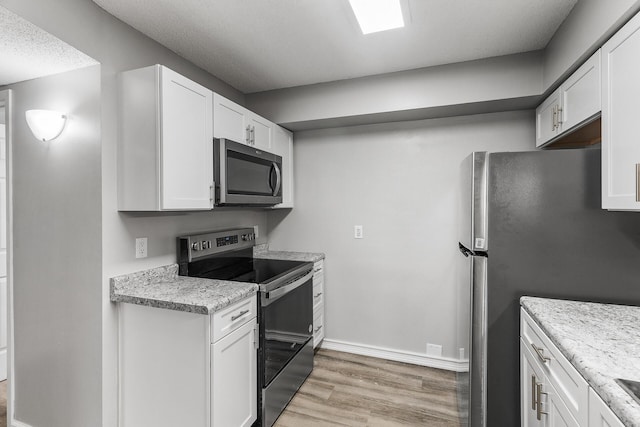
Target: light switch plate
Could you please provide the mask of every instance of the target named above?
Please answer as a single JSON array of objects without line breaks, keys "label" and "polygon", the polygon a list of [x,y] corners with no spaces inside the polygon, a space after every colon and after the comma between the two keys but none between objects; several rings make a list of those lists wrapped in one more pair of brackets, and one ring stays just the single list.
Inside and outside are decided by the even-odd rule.
[{"label": "light switch plate", "polygon": [[361,225],[355,225],[354,228],[354,238],[358,239],[362,239],[363,237],[363,226]]}]

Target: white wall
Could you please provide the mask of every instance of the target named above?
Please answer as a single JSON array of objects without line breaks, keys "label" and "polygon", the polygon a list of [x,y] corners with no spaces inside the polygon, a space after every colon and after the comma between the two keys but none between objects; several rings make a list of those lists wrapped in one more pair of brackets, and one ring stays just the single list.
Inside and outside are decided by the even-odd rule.
[{"label": "white wall", "polygon": [[[477,112],[500,111],[533,106],[542,91],[542,52],[519,54],[367,77],[250,94],[245,95],[249,108],[290,129],[297,130],[358,124],[358,120],[369,123],[462,115]],[[496,101],[501,104],[496,111]]]},{"label": "white wall", "polygon": [[[62,364],[51,367],[51,376],[42,378],[41,391],[63,386],[64,392],[46,394],[47,406],[39,406],[44,398],[35,388],[18,395],[24,408],[29,406],[39,420],[50,407],[60,411],[85,413],[92,412],[95,418],[90,422],[73,421],[64,425],[65,415],[60,412],[50,412],[48,422],[38,422],[34,426],[115,426],[117,419],[117,321],[115,306],[109,299],[109,278],[116,275],[175,262],[175,238],[178,234],[235,226],[259,225],[263,232],[266,228],[266,213],[261,210],[228,210],[183,214],[121,214],[117,212],[116,172],[117,104],[117,74],[121,71],[161,63],[241,104],[245,97],[238,91],[108,14],[90,0],[29,0],[0,0],[1,5],[101,62],[101,90],[100,109],[91,118],[102,124],[100,160],[93,171],[102,176],[99,181],[88,180],[92,186],[92,196],[101,200],[101,213],[75,218],[78,230],[91,229],[92,244],[81,246],[83,255],[102,254],[101,263],[88,265],[92,270],[92,279],[82,284],[100,295],[100,306],[82,305],[86,294],[81,292],[73,301],[73,307],[81,305],[85,325],[102,325],[96,332],[98,355],[91,358],[81,378],[74,375],[73,366]],[[85,342],[85,336],[72,328],[66,331],[69,347],[60,350],[60,357],[66,356],[77,347],[95,344]],[[134,237],[148,237],[148,259],[136,260],[134,256]],[[54,213],[48,218],[52,224],[68,210],[63,201],[54,200],[47,208]],[[36,330],[17,330],[16,337],[35,338]],[[37,358],[44,357],[44,349],[40,347],[26,357]],[[58,265],[57,274],[74,267],[70,262]],[[62,281],[59,285],[64,293],[75,287]],[[73,382],[53,382],[53,375],[60,379],[73,378]],[[39,167],[36,159],[28,158],[34,171]],[[33,274],[43,275],[36,263]],[[22,241],[22,234],[15,234],[14,239]],[[72,155],[80,146],[72,145]],[[262,233],[261,241],[265,241],[267,233]],[[102,423],[94,421],[102,416]],[[78,171],[77,180],[83,179]]]},{"label": "white wall", "polygon": [[612,34],[640,9],[640,0],[621,0],[613,1],[591,0],[580,0],[555,34],[545,49],[544,62],[544,90],[560,84],[560,80],[564,78],[575,69],[603,44]]},{"label": "white wall", "polygon": [[[444,357],[458,357],[456,346],[456,260],[460,255],[457,248],[457,208],[460,162],[472,151],[515,151],[534,148],[534,116],[532,110],[460,117],[300,132],[294,136],[296,208],[290,212],[271,212],[268,221],[270,247],[282,250],[316,251],[326,253],[325,285],[326,305],[326,338],[408,352],[426,353],[426,342],[442,345]],[[353,239],[355,224],[364,225],[364,240]]]},{"label": "white wall", "polygon": [[[13,241],[14,366],[15,418],[35,427],[80,427],[101,425],[100,381],[101,363],[101,246],[100,101],[100,66],[92,67],[8,86],[13,92],[12,125]],[[51,109],[66,112],[69,118],[63,134],[54,141],[43,144],[33,136],[26,124],[24,113],[30,109]]]}]

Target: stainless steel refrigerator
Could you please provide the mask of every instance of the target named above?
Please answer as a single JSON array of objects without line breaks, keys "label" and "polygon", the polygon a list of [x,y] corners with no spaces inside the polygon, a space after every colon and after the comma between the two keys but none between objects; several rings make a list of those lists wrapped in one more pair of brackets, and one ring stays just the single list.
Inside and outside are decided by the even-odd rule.
[{"label": "stainless steel refrigerator", "polygon": [[462,171],[460,248],[459,345],[467,348],[470,361],[469,374],[460,374],[459,403],[468,416],[468,424],[472,427],[514,427],[520,425],[519,342],[519,298],[523,295],[578,300],[640,305],[640,212],[610,212],[601,209],[601,173],[599,148],[508,153],[473,153],[463,162]]}]

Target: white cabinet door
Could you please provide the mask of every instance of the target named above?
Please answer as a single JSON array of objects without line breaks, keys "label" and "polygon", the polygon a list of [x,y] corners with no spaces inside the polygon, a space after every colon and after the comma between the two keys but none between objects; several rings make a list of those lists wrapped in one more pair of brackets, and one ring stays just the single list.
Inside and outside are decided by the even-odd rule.
[{"label": "white cabinet door", "polygon": [[229,139],[236,142],[247,144],[249,143],[250,131],[249,124],[247,118],[247,110],[243,107],[232,101],[216,93],[213,97],[214,102],[213,113],[213,133],[215,138],[222,138]]},{"label": "white cabinet door", "polygon": [[275,124],[274,129],[274,135],[271,150],[274,154],[282,156],[282,202],[273,208],[294,208],[294,199],[293,195],[294,189],[294,185],[293,142],[293,134],[289,131]]},{"label": "white cabinet door", "polygon": [[540,147],[554,138],[559,134],[560,130],[558,119],[558,109],[560,108],[561,102],[560,89],[558,89],[547,98],[536,110],[536,147]]},{"label": "white cabinet door", "polygon": [[250,427],[257,418],[257,344],[256,320],[249,322],[212,345],[212,427]]},{"label": "white cabinet door", "polygon": [[163,210],[202,209],[211,209],[211,188],[213,173],[212,92],[196,83],[162,66],[161,73],[161,154],[162,184],[161,189]]},{"label": "white cabinet door", "polygon": [[542,415],[538,416],[538,409],[537,390],[538,384],[542,384],[544,377],[543,373],[539,368],[536,361],[526,348],[522,341],[520,342],[521,374],[521,427],[542,427],[544,419]]},{"label": "white cabinet door", "polygon": [[126,72],[120,74],[119,95],[118,188],[118,210],[127,211],[202,210],[213,209],[211,190],[213,182],[213,159],[212,106],[213,92],[161,65],[156,65]]},{"label": "white cabinet door", "polygon": [[640,203],[637,197],[638,188],[636,165],[640,163],[640,127],[638,123],[638,113],[640,109],[640,63],[638,53],[640,49],[640,15],[636,15],[602,47],[602,208],[612,210],[640,210]]},{"label": "white cabinet door", "polygon": [[594,54],[575,72],[563,83],[560,89],[561,93],[562,106],[560,113],[560,119],[561,123],[560,132],[564,132],[597,115],[601,109],[601,96],[600,49]]},{"label": "white cabinet door", "polygon": [[543,418],[546,418],[546,427],[581,427],[567,408],[563,401],[549,381],[545,377],[545,385],[541,388],[544,394],[542,395],[543,401]]},{"label": "white cabinet door", "polygon": [[589,393],[589,427],[624,427],[623,423],[620,420],[611,410],[594,390],[590,388]]},{"label": "white cabinet door", "polygon": [[262,150],[271,151],[272,135],[272,129],[274,125],[269,121],[254,113],[248,111],[248,123],[250,127],[251,144],[257,148]]}]

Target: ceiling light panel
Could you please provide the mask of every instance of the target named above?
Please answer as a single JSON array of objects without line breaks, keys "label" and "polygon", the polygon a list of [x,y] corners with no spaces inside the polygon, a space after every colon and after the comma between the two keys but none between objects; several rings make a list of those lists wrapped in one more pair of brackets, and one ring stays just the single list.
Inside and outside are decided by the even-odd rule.
[{"label": "ceiling light panel", "polygon": [[366,34],[404,27],[404,21],[400,4],[400,0],[349,0],[349,1],[363,33]]}]

